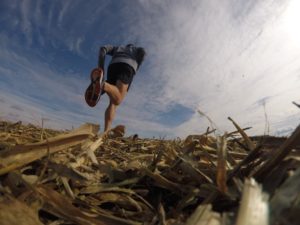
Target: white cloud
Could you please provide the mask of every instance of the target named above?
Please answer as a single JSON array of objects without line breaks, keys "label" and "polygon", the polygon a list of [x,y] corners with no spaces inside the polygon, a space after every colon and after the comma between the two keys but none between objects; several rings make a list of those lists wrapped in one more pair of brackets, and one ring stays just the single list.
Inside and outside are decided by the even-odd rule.
[{"label": "white cloud", "polygon": [[79,55],[82,55],[84,58],[84,54],[82,53],[81,46],[82,42],[83,44],[84,39],[83,37],[79,37],[75,39],[74,38],[70,38],[67,44],[69,48],[70,51],[75,52]]},{"label": "white cloud", "polygon": [[[300,68],[300,45],[289,41],[290,37],[285,30],[282,20],[288,2],[276,3],[272,1],[254,1],[244,12],[237,8],[233,11],[235,6],[227,1],[217,1],[201,2],[197,1],[182,2],[171,4],[167,1],[152,5],[150,1],[141,1],[144,5],[144,11],[140,11],[139,23],[132,28],[133,35],[139,35],[141,40],[148,42],[151,59],[147,58],[150,62],[152,82],[139,83],[138,95],[143,97],[143,105],[152,107],[152,113],[159,111],[165,111],[175,102],[195,110],[199,108],[207,113],[219,126],[223,130],[231,129],[231,124],[226,118],[231,116],[243,125],[250,125],[254,127],[253,132],[264,132],[264,116],[263,107],[259,106],[253,107],[258,100],[268,96],[273,96],[267,105],[270,115],[271,129],[275,131],[272,126],[279,119],[296,114],[291,101],[297,98],[300,86],[298,72]],[[175,130],[178,135],[205,129],[195,114],[190,120],[179,126]],[[252,112],[248,111],[252,107]]]},{"label": "white cloud", "polygon": [[31,21],[29,17],[30,17],[31,10],[30,9],[30,3],[32,3],[28,0],[23,0],[20,5],[21,17],[21,26],[22,30],[25,35],[27,39],[27,41],[31,46],[32,42],[32,26]]},{"label": "white cloud", "polygon": [[[64,128],[62,127],[71,128],[73,125],[78,126],[83,123],[88,122],[99,123],[98,114],[97,110],[90,110],[84,101],[84,91],[89,82],[88,77],[84,78],[76,74],[59,73],[51,69],[50,66],[32,56],[28,57],[15,54],[3,48],[0,55],[1,62],[0,67],[1,80],[0,87],[0,94],[2,101],[0,101],[1,117],[16,120],[22,120],[25,122],[31,122],[35,123],[42,118],[50,119],[47,123],[50,127]],[[13,67],[7,66],[13,63]]]},{"label": "white cloud", "polygon": [[[134,41],[146,48],[148,54],[140,70],[136,76],[127,98],[118,110],[116,123],[125,123],[131,131],[147,134],[164,133],[171,136],[184,136],[191,133],[202,133],[210,124],[197,113],[197,108],[205,112],[216,124],[221,131],[232,130],[234,126],[226,119],[229,115],[242,126],[253,126],[252,133],[263,133],[265,126],[264,109],[260,103],[262,99],[266,99],[266,109],[273,134],[286,130],[285,125],[290,130],[298,124],[299,110],[290,103],[294,100],[299,100],[300,76],[300,46],[295,38],[297,14],[291,9],[297,7],[296,0],[288,1],[255,0],[246,2],[242,0],[228,1],[200,1],[196,0],[182,1],[159,1],[141,0],[120,3],[117,16],[106,7],[110,3],[88,4],[84,2],[65,2],[61,5],[50,2],[48,14],[43,16],[40,12],[41,1],[36,2],[35,8],[31,2],[24,1],[21,6],[22,18],[22,29],[27,33],[27,39],[31,42],[33,32],[44,26],[46,31],[40,33],[40,44],[52,43],[52,47],[57,50],[63,47],[84,59],[90,58],[97,53],[94,47],[106,40],[125,43]],[[88,81],[78,74],[63,73],[40,60],[29,58],[24,54],[18,55],[3,44],[0,56],[2,63],[0,74],[5,76],[6,82],[13,84],[16,76],[32,90],[39,90],[50,99],[59,99],[52,106],[59,104],[60,117],[69,121],[85,121],[83,120],[102,121],[107,101],[105,96],[96,109],[88,109],[84,102],[82,94]],[[157,118],[160,113],[167,113],[178,104],[195,112],[188,120],[175,127],[164,125]],[[42,111],[38,111],[38,101],[24,96],[24,101],[40,114],[51,116],[51,106],[40,105]],[[11,93],[7,95],[16,98],[13,105],[25,108],[21,103],[21,93]],[[31,7],[38,12],[33,18],[29,14]],[[15,68],[6,66],[13,62]],[[92,18],[93,13],[102,15]],[[77,108],[74,113],[70,104]],[[10,105],[8,109],[17,110]],[[65,109],[61,106],[65,101]],[[85,67],[91,67],[92,62]],[[20,84],[14,84],[22,89]],[[15,116],[19,112],[13,111]],[[27,80],[32,80],[31,85]],[[178,119],[174,114],[174,120]]]},{"label": "white cloud", "polygon": [[68,1],[64,1],[62,5],[61,9],[58,16],[58,25],[61,26],[63,22],[63,20],[65,16],[65,15],[72,3],[72,1],[70,0]]}]

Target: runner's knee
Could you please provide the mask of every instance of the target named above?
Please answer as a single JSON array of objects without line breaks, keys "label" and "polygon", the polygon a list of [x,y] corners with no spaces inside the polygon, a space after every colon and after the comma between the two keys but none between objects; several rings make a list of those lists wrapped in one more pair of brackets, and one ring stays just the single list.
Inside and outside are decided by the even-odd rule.
[{"label": "runner's knee", "polygon": [[113,101],[113,103],[115,106],[119,106],[122,102],[123,99],[117,99]]}]

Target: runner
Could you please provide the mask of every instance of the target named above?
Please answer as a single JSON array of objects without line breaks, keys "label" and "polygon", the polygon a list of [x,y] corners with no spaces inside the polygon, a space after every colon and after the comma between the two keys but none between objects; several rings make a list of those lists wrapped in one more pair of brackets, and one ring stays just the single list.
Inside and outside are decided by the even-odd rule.
[{"label": "runner", "polygon": [[[115,116],[116,109],[121,103],[124,99],[129,89],[132,82],[133,78],[143,61],[144,60],[145,52],[144,48],[134,46],[133,44],[129,44],[125,46],[118,46],[106,45],[101,47],[99,52],[98,63],[98,68],[93,69],[91,73],[91,83],[87,89],[85,93],[85,100],[89,106],[93,107],[97,104],[100,99],[100,96],[106,92],[109,97],[110,101],[108,106],[105,112],[105,126],[104,131],[108,131],[111,127],[112,122]],[[106,54],[112,56],[108,67],[107,74],[107,79],[108,80],[104,81],[104,68],[105,58]]]}]

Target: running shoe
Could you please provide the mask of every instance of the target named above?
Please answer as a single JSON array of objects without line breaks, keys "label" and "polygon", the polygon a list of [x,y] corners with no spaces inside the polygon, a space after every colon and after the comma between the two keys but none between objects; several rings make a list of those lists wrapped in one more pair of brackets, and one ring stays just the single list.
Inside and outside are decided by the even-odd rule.
[{"label": "running shoe", "polygon": [[91,82],[85,92],[85,98],[86,102],[90,107],[94,107],[98,102],[100,99],[100,98],[104,83],[104,79],[103,70],[100,68],[95,68],[97,69],[93,69],[90,76],[91,80]]}]

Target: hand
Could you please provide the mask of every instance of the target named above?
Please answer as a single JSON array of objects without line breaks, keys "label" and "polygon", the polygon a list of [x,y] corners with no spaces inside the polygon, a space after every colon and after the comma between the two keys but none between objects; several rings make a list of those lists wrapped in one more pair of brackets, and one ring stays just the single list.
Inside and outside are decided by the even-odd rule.
[{"label": "hand", "polygon": [[101,75],[104,75],[104,70],[100,67],[98,67],[98,70]]}]

